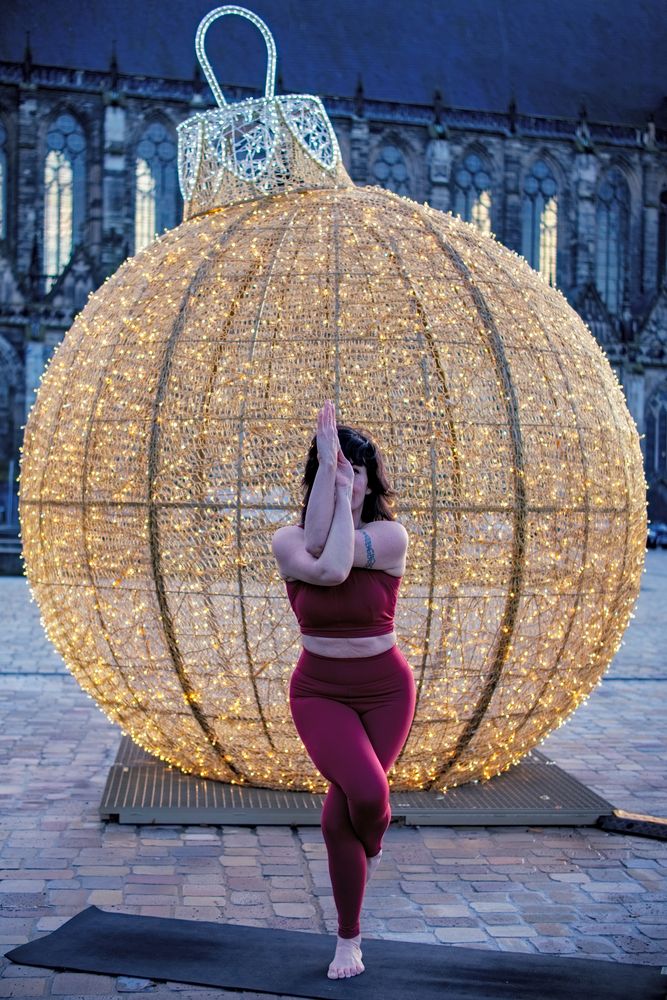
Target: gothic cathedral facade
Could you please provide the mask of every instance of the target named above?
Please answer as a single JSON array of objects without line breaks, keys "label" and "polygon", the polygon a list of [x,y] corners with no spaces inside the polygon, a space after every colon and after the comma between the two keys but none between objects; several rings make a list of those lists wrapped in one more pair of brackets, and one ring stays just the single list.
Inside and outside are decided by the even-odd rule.
[{"label": "gothic cathedral facade", "polygon": [[[360,82],[354,97],[323,98],[336,130],[345,164],[356,184],[376,184],[466,219],[524,257],[564,294],[592,331],[617,374],[640,435],[649,490],[649,518],[667,520],[667,124],[662,110],[643,127],[589,121],[583,105],[576,120],[521,115],[513,101],[504,113],[447,108],[437,91],[430,106],[367,100]],[[199,76],[188,82],[118,74],[115,58],[106,72],[34,65],[28,46],[22,62],[0,64],[0,523],[16,522],[15,490],[22,433],[45,364],[90,294],[130,255],[182,220],[182,202],[178,184],[176,126],[194,112],[212,105]],[[230,88],[230,100],[256,95],[245,88]]]}]

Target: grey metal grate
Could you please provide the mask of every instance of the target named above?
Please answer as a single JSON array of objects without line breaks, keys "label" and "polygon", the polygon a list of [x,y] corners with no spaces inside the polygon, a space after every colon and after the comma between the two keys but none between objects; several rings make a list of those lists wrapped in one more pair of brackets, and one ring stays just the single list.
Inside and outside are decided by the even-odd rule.
[{"label": "grey metal grate", "polygon": [[[323,795],[239,786],[185,774],[147,753],[123,735],[115,762],[110,769],[99,810],[101,817],[124,823],[279,825],[319,825]],[[390,795],[392,818],[410,825],[595,825],[599,817],[612,814],[612,805],[537,751],[533,749],[518,765],[484,783],[470,784],[450,789],[446,792],[397,792]]]}]

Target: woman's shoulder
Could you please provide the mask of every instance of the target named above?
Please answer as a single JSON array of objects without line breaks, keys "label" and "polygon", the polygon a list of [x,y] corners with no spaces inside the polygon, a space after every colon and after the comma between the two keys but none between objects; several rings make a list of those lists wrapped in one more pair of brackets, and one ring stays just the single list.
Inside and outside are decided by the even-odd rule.
[{"label": "woman's shoulder", "polygon": [[300,524],[287,524],[279,527],[273,532],[272,539],[272,547],[275,555],[279,555],[280,551],[290,550],[294,547],[303,547],[305,542],[304,533]]},{"label": "woman's shoulder", "polygon": [[[299,546],[303,545],[304,538],[301,524],[288,524],[278,527],[274,532],[272,538],[272,545],[274,553],[279,560],[281,553],[285,554],[286,549],[291,550],[293,545]],[[281,578],[287,583],[301,583],[300,579],[289,576],[283,576],[281,572]]]},{"label": "woman's shoulder", "polygon": [[392,532],[403,535],[406,539],[408,534],[404,525],[396,519],[379,518],[366,524],[361,524],[359,530],[363,530],[367,528],[371,528],[375,531]]}]

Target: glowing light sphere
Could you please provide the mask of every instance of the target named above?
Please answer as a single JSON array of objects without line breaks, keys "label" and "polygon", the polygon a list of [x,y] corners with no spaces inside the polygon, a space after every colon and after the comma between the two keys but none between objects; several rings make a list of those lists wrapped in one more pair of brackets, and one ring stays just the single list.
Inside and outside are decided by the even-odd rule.
[{"label": "glowing light sphere", "polygon": [[513,252],[461,220],[380,189],[354,187],[338,159],[318,188],[308,177],[299,188],[237,195],[248,176],[231,178],[236,203],[226,204],[208,180],[204,192],[214,207],[188,199],[185,221],[128,261],[92,296],[48,364],[25,430],[20,481],[20,514],[26,574],[49,637],[84,690],[143,748],[187,772],[246,785],[324,792],[328,785],[307,756],[290,717],[287,688],[300,648],[300,633],[270,548],[277,526],[298,521],[304,459],[323,399],[334,399],[339,421],[369,431],[383,450],[398,498],[394,512],[409,532],[410,546],[395,618],[399,645],[415,671],[417,708],[410,736],[389,777],[393,790],[440,789],[503,772],[563,721],[597,684],[619,646],[638,594],[645,550],[645,484],[638,435],[616,376],[591,333],[563,297]]}]

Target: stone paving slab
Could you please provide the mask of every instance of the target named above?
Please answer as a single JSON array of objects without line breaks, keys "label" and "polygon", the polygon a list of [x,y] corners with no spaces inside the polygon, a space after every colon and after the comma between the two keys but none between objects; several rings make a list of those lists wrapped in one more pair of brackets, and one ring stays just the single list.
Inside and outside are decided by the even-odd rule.
[{"label": "stone paving slab", "polygon": [[[5,627],[0,655],[0,957],[16,945],[50,932],[91,903],[112,911],[233,922],[331,935],[333,956],[336,918],[321,830],[317,827],[144,825],[121,826],[99,820],[98,805],[121,735],[77,684],[43,634],[38,610],[22,577],[0,578]],[[362,913],[362,936],[514,952],[553,954],[655,965],[667,965],[667,842],[584,827],[405,827],[392,824],[386,835],[382,864],[368,887]],[[667,817],[667,748],[664,738],[667,630],[667,551],[649,551],[639,600],[622,645],[605,677],[573,715],[538,746],[543,753],[619,808]],[[0,997],[118,998],[125,978],[44,970],[16,965],[0,958]],[[268,999],[270,995],[169,983],[142,990],[158,1000],[175,997]]]}]

